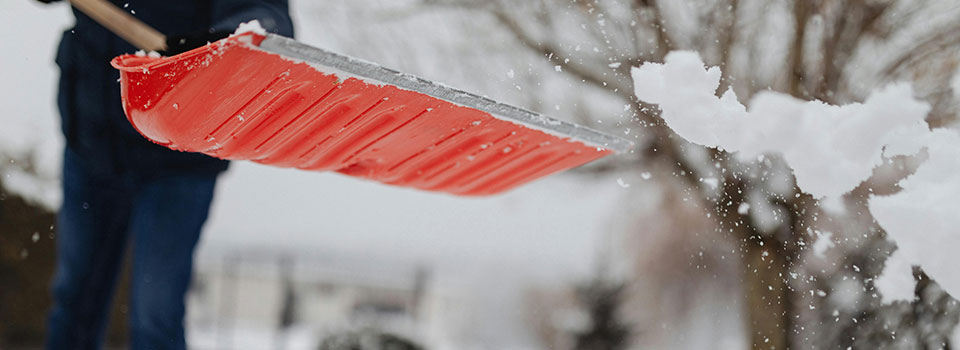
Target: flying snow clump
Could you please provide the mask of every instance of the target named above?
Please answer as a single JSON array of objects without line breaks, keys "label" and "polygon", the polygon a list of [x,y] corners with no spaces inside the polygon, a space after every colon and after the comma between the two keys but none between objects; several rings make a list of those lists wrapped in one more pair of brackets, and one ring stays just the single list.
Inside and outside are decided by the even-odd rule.
[{"label": "flying snow clump", "polygon": [[764,153],[779,153],[793,168],[798,186],[818,198],[841,195],[853,189],[872,174],[872,169],[883,163],[883,156],[917,153],[921,146],[913,140],[930,131],[924,119],[930,107],[926,104],[913,98],[911,86],[904,84],[891,85],[874,93],[863,103],[834,106],[818,101],[804,101],[782,93],[766,91],[758,93],[751,101],[749,110],[739,102],[734,91],[729,89],[718,98],[716,94],[722,74],[718,67],[706,68],[699,55],[693,52],[680,51],[667,54],[664,64],[648,63],[633,69],[636,96],[644,101],[661,105],[662,118],[677,134],[693,143],[735,152],[743,159],[754,159]]},{"label": "flying snow clump", "polygon": [[744,161],[751,161],[766,153],[779,154],[793,170],[799,189],[819,199],[835,198],[852,190],[872,175],[874,168],[882,164],[886,158],[901,155],[911,156],[925,149],[928,157],[913,174],[900,182],[901,192],[887,196],[873,196],[869,202],[870,212],[898,246],[876,284],[886,301],[912,298],[914,285],[912,266],[919,265],[949,293],[960,297],[960,275],[953,271],[953,258],[960,249],[960,200],[960,135],[957,131],[942,128],[931,131],[925,120],[931,106],[913,97],[912,88],[907,84],[893,84],[877,90],[863,102],[836,106],[817,101],[804,101],[783,93],[766,91],[758,93],[750,100],[749,109],[740,102],[731,88],[717,98],[722,73],[718,67],[707,67],[697,53],[680,51],[668,54],[663,64],[647,63],[632,70],[636,96],[641,100],[659,105],[665,122],[677,134],[693,143],[734,152]]}]

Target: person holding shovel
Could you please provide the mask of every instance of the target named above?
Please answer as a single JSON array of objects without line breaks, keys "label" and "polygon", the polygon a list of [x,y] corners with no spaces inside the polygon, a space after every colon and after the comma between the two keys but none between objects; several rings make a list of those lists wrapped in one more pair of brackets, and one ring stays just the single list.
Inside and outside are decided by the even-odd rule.
[{"label": "person holding shovel", "polygon": [[[176,54],[225,37],[241,23],[256,19],[269,31],[288,36],[294,35],[287,0],[109,0],[73,0],[76,25],[63,33],[56,58],[61,74],[57,99],[66,143],[63,168],[63,203],[57,218],[57,268],[52,284],[53,306],[49,314],[46,345],[47,349],[98,349],[102,343],[114,289],[129,244],[132,255],[131,293],[129,319],[132,349],[182,349],[186,347],[184,332],[185,296],[191,277],[194,250],[208,213],[218,175],[227,168],[228,162],[197,154],[177,152],[152,143],[139,135],[127,121],[122,108],[117,71],[110,66],[110,58],[135,51],[135,47],[78,9],[93,6],[119,8],[166,35],[166,55]],[[47,3],[57,0],[38,0]]]}]

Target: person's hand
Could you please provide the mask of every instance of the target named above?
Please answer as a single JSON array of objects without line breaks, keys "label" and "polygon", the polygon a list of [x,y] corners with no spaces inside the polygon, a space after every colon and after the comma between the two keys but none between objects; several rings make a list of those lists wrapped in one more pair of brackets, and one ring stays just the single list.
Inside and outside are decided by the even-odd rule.
[{"label": "person's hand", "polygon": [[218,31],[199,31],[190,33],[174,34],[168,35],[166,39],[166,50],[160,53],[166,56],[170,56],[182,53],[228,37],[232,32]]}]

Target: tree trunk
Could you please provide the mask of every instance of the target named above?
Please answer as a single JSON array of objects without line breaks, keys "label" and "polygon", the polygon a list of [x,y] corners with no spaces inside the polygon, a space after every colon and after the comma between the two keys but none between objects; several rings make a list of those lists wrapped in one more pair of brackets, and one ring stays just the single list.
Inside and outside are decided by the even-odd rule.
[{"label": "tree trunk", "polygon": [[785,258],[775,250],[775,246],[758,240],[754,237],[744,243],[743,252],[743,284],[745,291],[745,303],[747,315],[747,327],[750,332],[751,349],[780,350],[788,348],[787,330],[789,325],[788,291],[784,276],[788,273]]}]

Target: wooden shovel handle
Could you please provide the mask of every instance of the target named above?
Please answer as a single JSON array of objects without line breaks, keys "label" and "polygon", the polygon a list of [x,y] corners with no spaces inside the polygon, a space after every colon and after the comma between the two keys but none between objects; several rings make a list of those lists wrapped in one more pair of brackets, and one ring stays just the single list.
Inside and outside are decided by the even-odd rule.
[{"label": "wooden shovel handle", "polygon": [[147,51],[162,51],[166,49],[166,36],[135,17],[105,0],[68,0],[73,6],[112,32],[138,48]]}]

